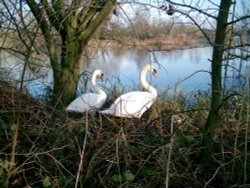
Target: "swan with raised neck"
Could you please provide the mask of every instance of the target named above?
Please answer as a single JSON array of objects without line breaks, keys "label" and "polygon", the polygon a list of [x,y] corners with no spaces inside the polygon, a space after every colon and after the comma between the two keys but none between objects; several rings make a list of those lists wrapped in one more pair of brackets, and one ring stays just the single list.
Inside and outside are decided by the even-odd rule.
[{"label": "swan with raised neck", "polygon": [[151,65],[146,65],[142,70],[140,74],[140,80],[142,85],[144,89],[150,93],[156,98],[157,96],[157,90],[147,82],[146,78],[146,74],[149,72],[151,72],[153,76],[157,77],[156,76],[157,72],[155,68]]},{"label": "swan with raised neck", "polygon": [[93,72],[91,80],[92,87],[96,90],[97,93],[86,93],[80,96],[75,99],[67,106],[66,111],[76,112],[80,112],[81,113],[86,111],[93,114],[100,108],[101,108],[104,103],[105,103],[107,96],[105,92],[103,90],[96,86],[96,79],[98,78],[102,80],[104,75],[102,71],[99,69],[98,69]]},{"label": "swan with raised neck", "polygon": [[120,117],[125,117],[130,118],[134,117],[137,118],[141,118],[141,117],[145,111],[146,111],[152,106],[155,101],[157,96],[157,92],[155,88],[153,87],[147,82],[146,77],[147,72],[151,72],[155,77],[156,75],[156,71],[153,67],[152,65],[146,65],[142,70],[140,74],[140,80],[143,87],[146,91],[135,91],[126,93],[118,97],[108,109],[100,111],[103,114],[108,114]]},{"label": "swan with raised neck", "polygon": [[107,97],[106,93],[101,89],[100,88],[96,86],[96,79],[98,78],[102,80],[103,80],[103,76],[104,76],[103,72],[99,69],[97,69],[97,71],[96,69],[92,75],[91,83],[94,88],[98,94],[104,97]]}]

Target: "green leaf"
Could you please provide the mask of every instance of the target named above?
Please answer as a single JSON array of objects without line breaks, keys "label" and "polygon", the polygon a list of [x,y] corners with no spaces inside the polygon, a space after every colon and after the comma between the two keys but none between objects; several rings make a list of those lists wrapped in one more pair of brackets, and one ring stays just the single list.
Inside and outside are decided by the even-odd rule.
[{"label": "green leaf", "polygon": [[135,179],[135,175],[129,170],[126,170],[124,174],[125,178],[126,176],[127,181],[131,182]]},{"label": "green leaf", "polygon": [[191,135],[185,135],[185,137],[186,141],[190,144],[194,139],[195,138]]},{"label": "green leaf", "polygon": [[1,165],[3,169],[7,170],[9,167],[10,166],[15,164],[11,163],[7,160],[6,160],[4,161],[3,161],[2,165]]},{"label": "green leaf", "polygon": [[12,125],[11,126],[11,130],[14,131],[16,130],[17,126],[18,125],[14,124]]},{"label": "green leaf", "polygon": [[44,187],[50,187],[52,184],[49,176],[46,176],[43,180],[43,184],[42,182],[43,186]]},{"label": "green leaf", "polygon": [[114,182],[121,182],[122,181],[122,177],[120,175],[116,174],[111,177]]},{"label": "green leaf", "polygon": [[169,149],[171,145],[172,144],[168,143],[166,145],[165,143],[165,148],[168,149]]},{"label": "green leaf", "polygon": [[155,172],[156,170],[156,168],[155,167],[151,167],[143,166],[139,172],[139,174],[137,175],[142,176],[146,176],[150,174]]}]

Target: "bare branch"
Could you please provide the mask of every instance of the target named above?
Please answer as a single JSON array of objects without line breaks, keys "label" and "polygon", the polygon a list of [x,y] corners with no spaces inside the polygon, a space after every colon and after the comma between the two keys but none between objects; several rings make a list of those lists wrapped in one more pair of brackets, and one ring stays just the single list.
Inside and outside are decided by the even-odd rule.
[{"label": "bare branch", "polygon": [[250,15],[246,15],[246,16],[241,17],[237,19],[227,23],[227,25],[231,25],[241,21],[244,20],[249,19],[250,17]]}]

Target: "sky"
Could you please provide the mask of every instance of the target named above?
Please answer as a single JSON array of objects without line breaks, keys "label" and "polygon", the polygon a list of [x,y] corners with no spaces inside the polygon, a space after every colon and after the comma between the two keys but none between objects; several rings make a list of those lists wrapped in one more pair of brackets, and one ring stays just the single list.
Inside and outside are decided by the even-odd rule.
[{"label": "sky", "polygon": [[[199,12],[186,7],[180,6],[175,5],[175,3],[182,4],[194,7],[214,16],[217,16],[218,12],[218,8],[221,0],[172,0],[174,9],[177,9],[176,13],[172,16],[167,15],[165,11],[159,11],[159,7],[163,7],[168,5],[169,3],[165,0],[128,0],[126,1],[121,1],[122,9],[120,12],[122,15],[122,19],[126,22],[128,18],[133,19],[138,12],[142,11],[147,12],[148,18],[149,20],[154,21],[157,19],[164,19],[174,21],[179,23],[183,22],[192,24],[191,20],[188,17],[181,14],[178,12],[182,12],[186,13],[194,19],[198,23],[204,28],[215,28],[216,20],[212,18],[208,18],[206,15]],[[250,0],[231,0],[236,2],[235,7],[235,13],[236,17],[235,18],[239,17],[243,15],[250,14]],[[231,13],[233,10],[233,4],[231,7]],[[151,6],[142,6],[147,4]],[[138,6],[134,5],[138,3]]]},{"label": "sky", "polygon": [[[169,0],[118,0],[122,8],[117,12],[121,15],[118,17],[113,16],[113,19],[119,19],[120,24],[121,23],[130,25],[135,15],[143,11],[147,13],[148,19],[152,22],[164,19],[172,22],[179,23],[183,22],[192,24],[191,20],[186,16],[184,16],[177,12],[182,12],[187,13],[198,23],[204,28],[214,28],[216,23],[215,19],[208,18],[202,14],[195,10],[191,10],[190,8],[186,8],[182,6],[178,6],[174,5],[175,3],[180,4],[189,5],[196,8],[201,9],[205,12],[216,16],[218,12],[218,7],[221,0],[172,0],[174,9],[177,9],[176,13],[172,16],[167,15],[165,11],[159,11],[159,7],[163,7],[168,5]],[[247,14],[250,15],[250,0],[233,0],[231,1],[236,2],[235,7],[235,12],[236,18]],[[3,0],[0,0],[0,12],[3,7],[1,1]],[[231,11],[233,10],[233,6],[231,6]],[[149,6],[144,6],[142,5],[151,5]],[[0,16],[0,21],[2,20]]]}]

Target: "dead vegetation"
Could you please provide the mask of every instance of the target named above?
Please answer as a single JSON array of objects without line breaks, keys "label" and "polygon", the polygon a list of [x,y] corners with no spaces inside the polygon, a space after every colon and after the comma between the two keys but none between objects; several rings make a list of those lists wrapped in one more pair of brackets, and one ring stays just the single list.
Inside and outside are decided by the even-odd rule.
[{"label": "dead vegetation", "polygon": [[144,50],[146,49],[152,51],[167,51],[179,49],[183,49],[201,47],[206,46],[207,44],[198,40],[198,39],[191,38],[185,35],[181,35],[177,37],[167,35],[163,36],[158,36],[156,37],[143,40],[139,40],[135,38],[125,37],[121,39],[117,38],[112,40],[113,39],[108,39],[98,40],[94,39],[90,41],[89,45],[89,49],[94,48],[94,49],[98,47],[102,49],[108,49],[106,48],[113,49],[117,48],[126,49],[137,49]]},{"label": "dead vegetation", "polygon": [[[0,136],[1,140],[0,147],[0,187],[76,187],[77,183],[81,187],[162,187],[166,186],[175,187],[247,187],[249,183],[249,163],[245,163],[245,156],[249,156],[249,149],[245,147],[246,141],[247,126],[246,109],[242,102],[243,98],[238,98],[236,103],[226,107],[227,113],[222,117],[224,124],[218,131],[216,139],[217,143],[217,152],[213,154],[213,163],[208,167],[206,175],[200,171],[199,158],[202,127],[205,123],[207,116],[206,109],[209,105],[208,99],[202,96],[190,108],[183,101],[183,97],[161,101],[157,101],[152,108],[143,115],[142,119],[130,119],[99,115],[93,116],[82,114],[77,118],[70,117],[62,112],[58,112],[34,100],[6,82],[1,82],[0,87]],[[237,111],[233,115],[231,111]]]}]

